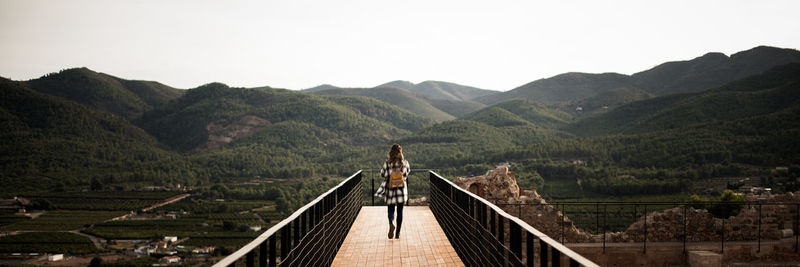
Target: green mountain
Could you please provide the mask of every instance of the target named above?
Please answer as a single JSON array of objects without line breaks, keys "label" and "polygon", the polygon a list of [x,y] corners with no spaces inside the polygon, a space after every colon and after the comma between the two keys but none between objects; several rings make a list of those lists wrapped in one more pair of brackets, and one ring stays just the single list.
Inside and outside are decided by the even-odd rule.
[{"label": "green mountain", "polygon": [[451,100],[439,99],[424,99],[429,103],[436,108],[445,112],[455,117],[459,117],[471,112],[476,111],[487,106],[484,104],[472,101]]},{"label": "green mountain", "polygon": [[486,104],[492,104],[515,98],[524,98],[543,103],[578,101],[618,88],[636,88],[657,96],[676,93],[691,92],[696,92],[720,86],[732,81],[763,72],[773,67],[793,62],[800,62],[800,51],[792,49],[785,49],[762,46],[734,54],[729,57],[721,53],[709,53],[703,56],[687,61],[668,62],[630,76],[616,73],[593,74],[581,73],[567,73],[529,83],[506,92],[502,92],[475,98],[474,100]]},{"label": "green mountain", "polygon": [[213,83],[190,90],[182,97],[164,106],[146,113],[137,123],[164,143],[183,151],[193,150],[199,152],[223,148],[235,140],[250,136],[281,122],[292,121],[309,124],[334,133],[345,142],[351,145],[373,144],[383,142],[393,137],[408,134],[406,131],[358,112],[354,109],[342,106],[326,100],[320,96],[280,89],[263,89],[259,90],[239,88],[231,88],[223,84]]},{"label": "green mountain", "polygon": [[582,108],[579,113],[588,114],[607,111],[612,108],[629,103],[641,100],[652,98],[654,95],[639,89],[631,87],[621,87],[597,94],[597,95],[571,103],[566,108],[565,112],[576,112],[577,107]]},{"label": "green mountain", "polygon": [[382,121],[399,128],[411,131],[415,131],[420,129],[433,123],[431,119],[423,117],[394,105],[370,97],[362,96],[351,96],[329,95],[324,95],[323,98],[339,105],[350,108],[359,113],[376,119]]},{"label": "green mountain", "polygon": [[301,90],[299,91],[311,93],[324,90],[333,89],[338,89],[341,87],[337,87],[329,84],[321,84],[323,85],[316,86],[314,87]]},{"label": "green mountain", "polygon": [[172,154],[162,149],[156,139],[119,116],[94,109],[62,98],[41,93],[28,88],[28,83],[11,81],[0,77],[0,90],[3,96],[0,100],[0,138],[4,140],[0,146],[0,174],[4,190],[23,190],[37,187],[41,188],[58,184],[81,184],[87,182],[89,177],[109,177],[113,179],[126,175],[133,169],[144,168],[162,159],[166,165]]},{"label": "green mountain", "polygon": [[92,71],[86,68],[74,68],[46,75],[40,78],[25,82],[31,89],[47,94],[62,97],[96,109],[116,114],[129,119],[136,119],[145,112],[176,98],[185,92],[156,82],[127,80],[105,74]]},{"label": "green mountain", "polygon": [[733,82],[721,87],[703,92],[671,95],[630,103],[596,116],[587,117],[566,127],[568,131],[580,135],[599,135],[623,133],[640,133],[671,129],[689,126],[741,119],[757,116],[764,116],[798,106],[800,102],[800,64],[796,63],[777,67],[762,74],[753,76]]},{"label": "green mountain", "polygon": [[377,86],[378,87],[395,87],[402,88],[431,99],[444,100],[452,100],[467,101],[482,96],[497,93],[497,91],[488,90],[446,82],[436,81],[427,81],[417,84],[406,81],[395,81]]},{"label": "green mountain", "polygon": [[493,104],[516,98],[522,98],[531,100],[542,103],[551,103],[577,100],[587,98],[612,89],[629,86],[631,85],[630,77],[626,75],[614,73],[595,74],[581,73],[567,73],[545,79],[541,79],[516,88],[510,91],[493,94],[475,98],[476,101],[486,104]]},{"label": "green mountain", "polygon": [[546,128],[554,128],[569,123],[572,119],[571,115],[532,101],[524,99],[515,99],[496,104],[493,106],[501,108],[519,116],[524,119],[539,127]]},{"label": "green mountain", "polygon": [[491,106],[469,114],[468,114],[461,118],[465,120],[480,122],[496,127],[514,126],[523,125],[528,125],[531,123],[524,119],[504,109],[495,106]]},{"label": "green mountain", "polygon": [[766,71],[774,67],[794,62],[800,62],[800,50],[760,46],[749,50],[736,53],[729,57],[721,53],[710,53],[692,60],[669,62],[659,65],[649,70],[632,75],[636,87],[656,95],[662,95],[686,92],[696,92],[724,85],[729,82]]},{"label": "green mountain", "polygon": [[556,110],[526,99],[515,99],[493,105],[466,115],[460,118],[462,119],[482,122],[491,125],[499,127],[517,125],[533,125],[543,128],[554,128],[565,125],[571,120],[572,116],[566,113]]},{"label": "green mountain", "polygon": [[[503,147],[512,145],[511,137],[505,134],[502,130],[484,123],[464,120],[454,120],[433,125],[425,128],[411,135],[399,139],[399,143],[404,144],[427,143],[445,143],[486,146],[491,144],[497,147]],[[488,140],[487,137],[493,137]]]},{"label": "green mountain", "polygon": [[453,120],[455,117],[433,106],[424,99],[405,89],[394,87],[378,87],[369,89],[331,89],[314,92],[319,95],[330,95],[367,96],[398,106],[411,112],[438,122],[438,121]]}]

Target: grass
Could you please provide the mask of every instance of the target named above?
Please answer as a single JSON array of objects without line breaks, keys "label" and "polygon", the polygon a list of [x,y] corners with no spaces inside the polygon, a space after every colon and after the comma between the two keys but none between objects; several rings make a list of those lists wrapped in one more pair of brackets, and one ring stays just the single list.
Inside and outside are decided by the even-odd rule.
[{"label": "grass", "polygon": [[23,221],[29,220],[29,217],[11,214],[4,214],[0,215],[0,227],[3,226]]}]

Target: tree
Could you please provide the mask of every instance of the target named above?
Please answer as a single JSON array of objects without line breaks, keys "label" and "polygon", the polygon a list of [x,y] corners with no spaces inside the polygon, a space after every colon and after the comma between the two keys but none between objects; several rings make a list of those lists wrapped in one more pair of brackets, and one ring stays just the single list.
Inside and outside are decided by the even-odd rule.
[{"label": "tree", "polygon": [[103,185],[95,176],[91,181],[90,187],[92,191],[97,191],[102,190],[104,186]]},{"label": "tree", "polygon": [[228,221],[224,221],[223,224],[223,230],[227,231],[231,231],[235,229],[236,229],[236,224],[234,222]]},{"label": "tree", "polygon": [[103,265],[103,261],[102,258],[98,257],[94,257],[90,262],[88,266],[93,267],[98,267]]},{"label": "tree", "polygon": [[55,207],[49,200],[43,199],[36,199],[31,202],[29,207],[32,209],[37,210],[51,210],[55,208]]}]

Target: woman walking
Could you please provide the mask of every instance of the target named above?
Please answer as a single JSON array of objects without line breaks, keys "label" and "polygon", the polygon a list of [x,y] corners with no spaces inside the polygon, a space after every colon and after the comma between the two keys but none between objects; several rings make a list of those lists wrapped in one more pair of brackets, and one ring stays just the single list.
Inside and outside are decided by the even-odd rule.
[{"label": "woman walking", "polygon": [[[404,158],[402,151],[402,147],[398,144],[393,144],[381,169],[381,176],[385,179],[375,195],[384,195],[388,210],[389,230],[388,235],[388,239],[399,238],[403,217],[403,205],[408,201],[407,181],[407,177],[410,172],[410,165]],[[397,214],[396,227],[393,223],[394,217],[396,207]]]}]

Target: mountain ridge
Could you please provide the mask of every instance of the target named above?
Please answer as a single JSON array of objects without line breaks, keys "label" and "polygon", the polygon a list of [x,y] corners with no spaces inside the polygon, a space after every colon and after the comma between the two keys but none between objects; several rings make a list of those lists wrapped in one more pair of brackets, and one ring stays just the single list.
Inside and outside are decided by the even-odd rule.
[{"label": "mountain ridge", "polygon": [[537,80],[507,91],[475,98],[474,100],[489,105],[515,98],[524,98],[543,103],[578,101],[616,88],[625,87],[636,88],[658,96],[676,93],[695,92],[717,87],[738,79],[766,71],[773,67],[793,62],[800,62],[800,51],[794,49],[763,46],[759,46],[748,50],[737,52],[730,56],[716,52],[711,52],[690,60],[665,62],[654,67],[631,75],[612,73],[593,74],[589,73],[566,73],[547,78]]}]

